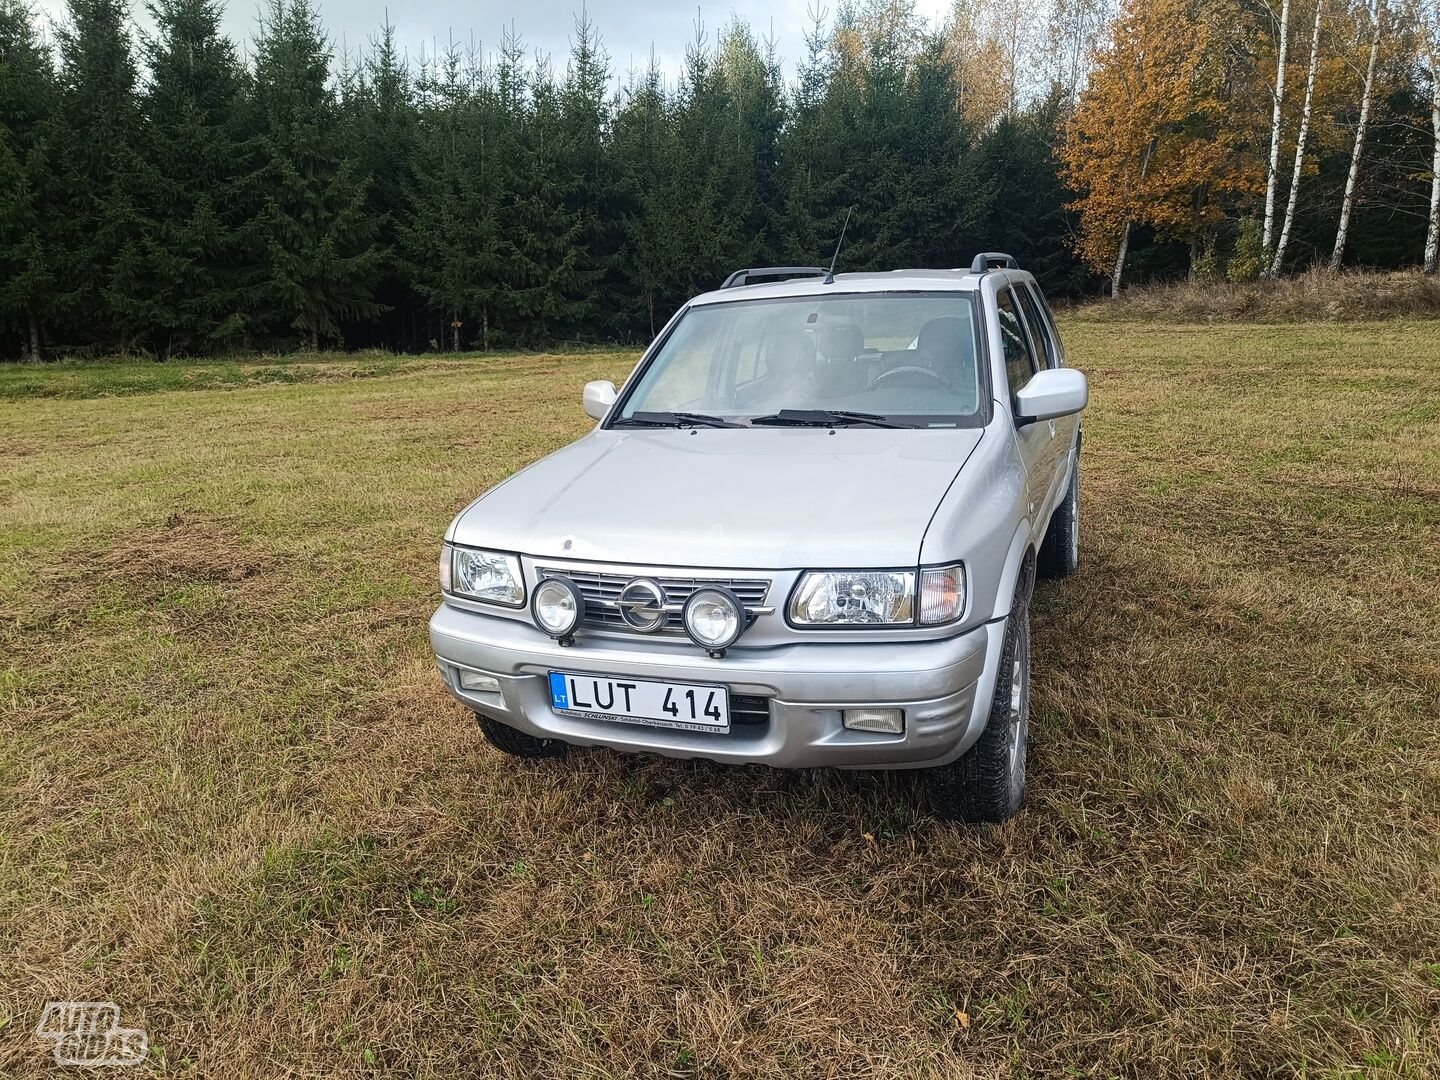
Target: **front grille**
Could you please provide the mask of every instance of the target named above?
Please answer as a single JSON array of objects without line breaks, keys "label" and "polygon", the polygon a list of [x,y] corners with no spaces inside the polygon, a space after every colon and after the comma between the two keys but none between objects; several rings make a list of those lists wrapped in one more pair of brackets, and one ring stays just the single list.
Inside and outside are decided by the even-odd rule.
[{"label": "front grille", "polygon": [[626,585],[637,577],[647,577],[657,583],[665,592],[667,605],[677,605],[676,609],[669,612],[664,626],[656,633],[683,634],[680,609],[694,591],[706,586],[722,586],[733,591],[750,613],[764,606],[771,583],[769,579],[745,579],[714,577],[681,577],[627,573],[607,573],[571,568],[537,567],[537,574],[541,579],[554,576],[568,577],[579,589],[586,601],[586,614],[583,624],[595,628],[632,633],[636,632],[622,617],[615,603]]},{"label": "front grille", "polygon": [[730,715],[732,726],[747,726],[767,723],[769,719],[769,699],[763,696],[730,694]]}]

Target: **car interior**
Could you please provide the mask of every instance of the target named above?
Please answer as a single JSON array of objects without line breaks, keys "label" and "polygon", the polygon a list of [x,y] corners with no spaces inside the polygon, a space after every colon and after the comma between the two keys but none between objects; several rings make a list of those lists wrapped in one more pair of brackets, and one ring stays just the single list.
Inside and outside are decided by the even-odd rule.
[{"label": "car interior", "polygon": [[810,327],[778,326],[767,333],[753,379],[737,378],[732,405],[747,411],[816,407],[903,413],[968,413],[976,408],[976,362],[974,336],[969,319],[956,316],[939,316],[922,323],[916,336],[903,347],[883,349],[867,345],[861,326],[850,320],[829,320]]}]

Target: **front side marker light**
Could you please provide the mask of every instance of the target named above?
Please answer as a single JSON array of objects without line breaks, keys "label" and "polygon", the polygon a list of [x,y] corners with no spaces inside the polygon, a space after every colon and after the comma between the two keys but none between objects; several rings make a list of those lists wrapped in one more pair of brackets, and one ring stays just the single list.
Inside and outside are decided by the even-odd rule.
[{"label": "front side marker light", "polygon": [[842,710],[842,724],[846,729],[891,734],[904,734],[904,710],[896,708],[849,708]]},{"label": "front side marker light", "polygon": [[557,576],[543,579],[535,588],[531,602],[531,613],[537,626],[563,646],[567,646],[573,643],[575,631],[584,615],[585,599],[577,586],[569,578]]},{"label": "front side marker light", "polygon": [[963,564],[923,570],[921,575],[920,598],[920,621],[922,625],[936,625],[955,621],[963,615],[966,603],[966,582]]}]

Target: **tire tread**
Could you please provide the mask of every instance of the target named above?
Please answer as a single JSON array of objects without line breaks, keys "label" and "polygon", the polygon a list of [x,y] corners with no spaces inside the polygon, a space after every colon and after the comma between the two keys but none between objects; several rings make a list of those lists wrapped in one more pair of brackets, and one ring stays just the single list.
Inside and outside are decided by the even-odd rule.
[{"label": "tire tread", "polygon": [[476,721],[485,739],[498,750],[515,757],[525,759],[541,759],[563,757],[566,751],[565,743],[556,740],[539,738],[476,712]]},{"label": "tire tread", "polygon": [[1020,800],[1010,790],[1008,737],[1013,657],[1022,632],[1026,633],[1026,645],[1028,649],[1028,607],[1021,593],[1007,623],[994,693],[985,729],[980,738],[963,756],[950,764],[927,770],[925,780],[927,798],[933,813],[942,819],[961,822],[998,824],[1007,820],[1018,811]]}]

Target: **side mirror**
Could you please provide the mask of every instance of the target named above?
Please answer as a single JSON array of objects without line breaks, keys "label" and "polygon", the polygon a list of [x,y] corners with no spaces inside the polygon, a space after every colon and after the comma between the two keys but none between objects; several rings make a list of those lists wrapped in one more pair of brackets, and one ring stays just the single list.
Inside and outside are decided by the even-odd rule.
[{"label": "side mirror", "polygon": [[1072,368],[1059,368],[1040,371],[1015,394],[1015,421],[1020,425],[1081,413],[1088,403],[1088,383],[1083,373]]},{"label": "side mirror", "polygon": [[617,389],[612,382],[605,380],[589,381],[584,388],[582,398],[585,414],[598,421],[603,419],[613,405],[617,397]]}]

